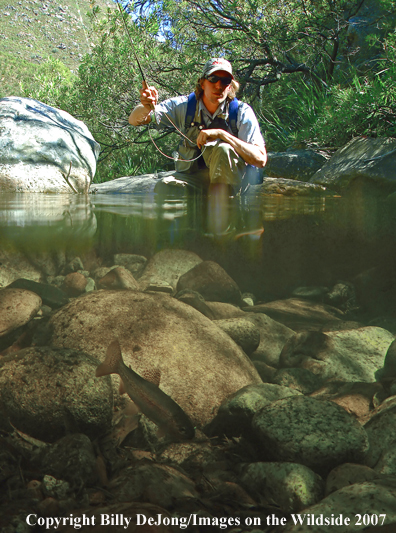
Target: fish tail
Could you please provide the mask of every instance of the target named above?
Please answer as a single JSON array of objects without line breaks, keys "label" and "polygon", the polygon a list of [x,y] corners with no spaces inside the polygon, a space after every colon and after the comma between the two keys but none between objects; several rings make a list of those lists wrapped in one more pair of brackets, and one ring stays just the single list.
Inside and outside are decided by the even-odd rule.
[{"label": "fish tail", "polygon": [[120,345],[118,339],[115,339],[107,348],[106,356],[104,362],[99,365],[96,370],[96,377],[98,377],[114,373],[119,373],[119,367],[122,362],[122,357]]}]

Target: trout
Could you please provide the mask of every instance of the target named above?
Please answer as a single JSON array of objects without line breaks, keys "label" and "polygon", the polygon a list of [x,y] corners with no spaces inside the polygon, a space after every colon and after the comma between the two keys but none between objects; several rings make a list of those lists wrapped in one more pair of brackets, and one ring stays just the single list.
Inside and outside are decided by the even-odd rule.
[{"label": "trout", "polygon": [[112,374],[117,374],[121,377],[120,393],[126,392],[138,408],[144,414],[158,426],[160,433],[169,435],[174,440],[181,440],[192,439],[195,435],[195,431],[191,421],[187,415],[183,410],[174,400],[155,385],[143,378],[124,363],[122,356],[120,345],[118,340],[114,340],[109,346],[106,353],[105,361],[98,366],[96,370],[96,377]]}]

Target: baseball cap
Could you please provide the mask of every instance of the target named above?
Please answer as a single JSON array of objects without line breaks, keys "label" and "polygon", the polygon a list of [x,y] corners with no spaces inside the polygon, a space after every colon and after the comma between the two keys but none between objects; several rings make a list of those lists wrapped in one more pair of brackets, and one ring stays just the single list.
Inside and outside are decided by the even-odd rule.
[{"label": "baseball cap", "polygon": [[232,67],[231,63],[223,58],[211,58],[205,65],[203,71],[203,77],[205,78],[213,73],[213,72],[222,70],[230,74],[230,76],[234,79],[232,71]]}]

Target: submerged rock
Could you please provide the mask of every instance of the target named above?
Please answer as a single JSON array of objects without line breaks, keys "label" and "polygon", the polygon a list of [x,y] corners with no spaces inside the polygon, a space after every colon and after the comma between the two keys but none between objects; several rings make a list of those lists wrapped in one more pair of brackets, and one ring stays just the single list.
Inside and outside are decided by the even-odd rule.
[{"label": "submerged rock", "polygon": [[[396,520],[396,486],[391,484],[388,486],[379,482],[364,482],[345,487],[331,494],[315,505],[305,508],[303,513],[298,517],[304,521],[300,524],[297,516],[293,517],[297,525],[293,525],[293,519],[288,519],[288,524],[282,533],[307,533],[307,531],[315,531],[315,533],[327,533],[332,530],[341,533],[353,533],[364,530],[368,532],[378,530],[366,528],[370,524],[379,526],[393,524]],[[379,532],[386,531],[386,533],[393,531],[394,525],[390,525],[390,529],[378,528]],[[330,520],[338,518],[338,524],[334,522],[325,523],[325,518]],[[308,523],[308,517],[314,517],[315,523]]]},{"label": "submerged rock", "polygon": [[[85,434],[74,433],[76,434],[67,435],[55,443],[41,450],[35,457],[35,462],[47,475],[52,476],[57,480],[65,480],[74,486],[91,485],[98,483],[99,477],[96,456],[93,446],[89,438]],[[64,499],[68,494],[57,494],[60,488],[54,485],[51,489],[44,487],[45,494],[49,496],[56,496],[60,499]]]},{"label": "submerged rock", "polygon": [[244,435],[253,439],[252,422],[254,416],[259,410],[277,400],[291,396],[299,395],[299,393],[288,388],[273,384],[266,383],[255,385],[249,385],[241,389],[226,399],[221,405],[216,416],[205,429],[205,433],[212,437],[214,435],[231,437]]},{"label": "submerged rock", "polygon": [[53,315],[48,323],[46,343],[51,343],[55,346],[77,349],[93,355],[102,361],[109,345],[116,337],[119,341],[125,363],[144,376],[155,370],[160,376],[159,387],[183,408],[196,425],[204,425],[213,417],[218,407],[225,398],[243,386],[261,381],[253,365],[249,359],[229,336],[199,312],[171,297],[161,293],[144,293],[132,291],[106,291],[100,290],[76,299]]},{"label": "submerged rock", "polygon": [[192,252],[181,250],[164,250],[154,255],[147,263],[143,272],[139,280],[139,284],[142,290],[145,290],[150,284],[164,281],[171,285],[175,290],[180,276],[187,272],[202,261],[198,255]]},{"label": "submerged rock", "polygon": [[29,279],[19,278],[11,283],[7,288],[16,288],[28,290],[33,292],[37,294],[42,300],[43,304],[48,306],[52,308],[58,308],[68,303],[69,299],[63,291],[56,287],[52,285],[45,283],[40,283]]},{"label": "submerged rock", "polygon": [[253,428],[257,435],[261,446],[261,456],[266,459],[278,461],[298,462],[320,473],[326,473],[336,466],[345,462],[362,462],[368,450],[368,438],[365,431],[355,418],[333,402],[316,400],[308,397],[300,396],[278,400],[261,410],[253,417]]},{"label": "submerged rock", "polygon": [[392,397],[382,404],[380,409],[364,426],[369,438],[370,449],[366,459],[366,464],[378,473],[396,475],[396,397]]},{"label": "submerged rock", "polygon": [[251,355],[257,348],[260,342],[260,331],[258,327],[250,321],[242,318],[229,319],[217,320],[215,323],[224,331],[244,350],[247,355]]},{"label": "submerged rock", "polygon": [[232,303],[237,305],[241,303],[241,293],[236,283],[226,272],[220,265],[212,261],[203,261],[181,276],[176,287],[178,291],[188,289],[196,291],[202,295],[206,301],[218,301],[228,303]]},{"label": "submerged rock", "polygon": [[259,497],[260,503],[267,504],[270,502],[280,507],[281,511],[288,513],[297,512],[320,501],[323,496],[324,488],[324,484],[322,478],[307,467],[300,464],[292,463],[264,463],[260,462],[247,465],[243,470],[241,478],[241,482],[246,488],[255,498]]},{"label": "submerged rock", "polygon": [[45,347],[32,347],[20,350],[17,354],[3,357],[0,363],[0,397],[3,410],[16,428],[33,437],[49,442],[55,441],[69,432],[81,432],[93,437],[106,433],[111,428],[113,401],[110,380],[95,378],[95,371],[98,361],[89,355],[74,350]]},{"label": "submerged rock", "polygon": [[309,370],[323,379],[336,379],[344,381],[375,382],[377,371],[382,368],[388,348],[395,338],[391,333],[381,328],[373,327],[367,327],[343,331],[307,332],[298,334],[290,339],[285,345],[280,356],[280,363],[282,367],[300,367]]},{"label": "submerged rock", "polygon": [[28,290],[13,288],[0,289],[0,337],[4,336],[29,322],[37,313],[41,307],[42,301],[40,297],[35,293]]},{"label": "submerged rock", "polygon": [[83,122],[76,119],[64,111],[52,107],[33,99],[17,97],[8,97],[0,100],[0,125],[2,132],[0,144],[0,186],[3,191],[14,192],[47,192],[66,193],[87,192],[96,170],[96,162],[100,148]]},{"label": "submerged rock", "polygon": [[315,303],[304,299],[293,298],[283,300],[279,300],[263,304],[259,304],[252,307],[244,308],[245,311],[259,313],[263,313],[293,330],[297,331],[309,329],[314,330],[321,329],[328,325],[342,324],[341,320],[343,315],[339,310],[331,306],[319,303]]}]

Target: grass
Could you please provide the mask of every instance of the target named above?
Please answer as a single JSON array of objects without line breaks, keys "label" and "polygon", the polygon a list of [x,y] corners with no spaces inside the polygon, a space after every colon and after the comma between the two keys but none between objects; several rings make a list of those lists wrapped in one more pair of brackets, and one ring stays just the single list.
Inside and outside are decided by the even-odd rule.
[{"label": "grass", "polygon": [[[12,2],[8,0],[0,0],[0,97],[11,96],[23,96],[21,84],[34,77],[38,70],[38,66],[44,62],[50,57],[60,60],[72,72],[77,70],[81,59],[91,49],[90,20],[87,14],[91,9],[89,0],[64,0],[60,2],[53,0],[21,0]],[[101,7],[115,4],[110,0],[98,0],[97,4]]]}]

